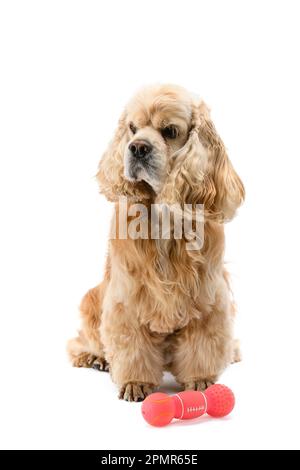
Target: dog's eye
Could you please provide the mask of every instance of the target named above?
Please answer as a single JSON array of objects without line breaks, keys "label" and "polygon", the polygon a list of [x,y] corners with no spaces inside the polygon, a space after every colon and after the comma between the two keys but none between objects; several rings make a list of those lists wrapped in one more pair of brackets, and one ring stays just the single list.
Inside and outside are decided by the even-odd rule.
[{"label": "dog's eye", "polygon": [[161,132],[162,136],[166,139],[175,139],[178,135],[178,131],[176,127],[172,125],[171,125],[162,129]]},{"label": "dog's eye", "polygon": [[137,131],[137,129],[135,125],[131,122],[129,125],[129,127],[132,133],[135,134]]}]

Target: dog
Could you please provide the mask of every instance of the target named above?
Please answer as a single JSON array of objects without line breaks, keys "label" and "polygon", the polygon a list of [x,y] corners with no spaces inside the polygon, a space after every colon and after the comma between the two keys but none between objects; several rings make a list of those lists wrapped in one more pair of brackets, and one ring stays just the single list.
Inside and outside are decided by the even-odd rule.
[{"label": "dog", "polygon": [[[187,250],[187,238],[177,239],[172,231],[169,239],[148,237],[153,221],[147,221],[149,231],[144,238],[116,236],[110,237],[104,277],[101,284],[87,292],[81,303],[82,326],[77,337],[69,341],[68,350],[72,365],[78,367],[91,367],[109,371],[119,390],[119,398],[129,401],[141,401],[159,385],[165,370],[170,371],[183,388],[202,391],[215,382],[226,367],[239,358],[239,351],[233,336],[234,307],[227,273],[224,267],[224,223],[232,219],[245,197],[244,186],[229,160],[225,147],[216,130],[205,102],[181,87],[173,85],[154,85],[140,90],[127,105],[120,119],[114,136],[100,162],[97,177],[101,193],[113,202],[117,216],[113,219],[111,232],[120,226],[120,200],[126,199],[129,210],[135,204],[142,204],[147,210],[154,204],[181,207],[188,204],[192,212],[199,204],[203,209],[203,240],[200,248]],[[129,213],[125,218],[125,233],[133,217]]]}]

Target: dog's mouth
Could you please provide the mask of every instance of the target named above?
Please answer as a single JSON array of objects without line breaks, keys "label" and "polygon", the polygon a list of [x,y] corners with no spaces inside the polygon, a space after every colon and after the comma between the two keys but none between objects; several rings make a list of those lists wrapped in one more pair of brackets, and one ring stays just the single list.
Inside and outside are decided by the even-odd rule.
[{"label": "dog's mouth", "polygon": [[154,165],[150,163],[151,159],[140,162],[128,157],[125,161],[124,175],[127,180],[131,182],[143,182],[153,191],[158,192],[161,186],[161,183],[158,174],[158,169],[153,166]]}]

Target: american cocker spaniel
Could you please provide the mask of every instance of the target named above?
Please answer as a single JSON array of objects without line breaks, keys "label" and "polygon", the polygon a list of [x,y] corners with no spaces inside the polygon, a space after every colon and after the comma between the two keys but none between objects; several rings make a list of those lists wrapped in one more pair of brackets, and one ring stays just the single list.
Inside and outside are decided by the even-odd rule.
[{"label": "american cocker spaniel", "polygon": [[[115,215],[112,222],[104,279],[100,284],[86,293],[81,304],[82,325],[78,337],[69,341],[68,350],[73,365],[79,367],[91,367],[109,371],[114,382],[118,385],[120,398],[131,401],[141,401],[160,384],[164,370],[170,371],[185,389],[203,390],[215,381],[228,364],[238,359],[238,349],[233,337],[234,306],[223,260],[224,250],[224,222],[231,220],[244,198],[244,188],[227,155],[224,145],[215,128],[205,103],[179,86],[169,85],[155,85],[142,90],[129,102],[120,118],[116,132],[100,162],[97,176],[101,193],[114,203]],[[169,237],[156,230],[165,210],[156,211],[157,218],[149,216],[151,207],[184,208],[186,204],[190,211],[182,219],[182,227],[186,219],[192,218],[197,206],[202,207],[203,223],[202,243],[192,249],[187,249],[188,235],[175,236],[174,213],[169,222]],[[136,222],[133,209],[137,204],[139,213],[139,224],[146,228],[142,237],[138,230],[129,232],[130,223]],[[119,215],[125,200],[127,205],[125,217]]]}]

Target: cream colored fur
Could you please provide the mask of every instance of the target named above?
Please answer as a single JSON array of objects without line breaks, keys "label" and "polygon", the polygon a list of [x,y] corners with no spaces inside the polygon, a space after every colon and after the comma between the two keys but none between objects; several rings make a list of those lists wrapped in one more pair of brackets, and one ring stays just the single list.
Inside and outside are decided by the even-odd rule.
[{"label": "cream colored fur", "polygon": [[[186,251],[185,240],[148,240],[116,239],[110,241],[104,281],[85,295],[81,307],[83,323],[78,337],[69,342],[69,353],[74,366],[96,366],[101,369],[109,368],[113,380],[119,386],[121,399],[140,400],[160,384],[163,371],[169,369],[184,388],[204,389],[216,380],[229,363],[239,356],[233,339],[232,326],[234,308],[223,260],[224,248],[224,222],[231,219],[244,198],[244,188],[228,157],[223,143],[216,131],[205,103],[196,99],[185,90],[174,85],[159,85],[144,89],[129,103],[120,119],[118,129],[100,163],[98,176],[101,192],[118,206],[118,196],[127,196],[129,205],[138,201],[149,206],[154,202],[204,204],[205,212],[204,244],[201,250]],[[129,181],[126,176],[125,157],[128,146],[135,138],[146,139],[152,143],[159,157],[159,178],[155,181]],[[179,128],[178,138],[168,142],[161,136],[161,128],[171,122]],[[133,121],[138,130],[133,136],[129,127]]]}]

